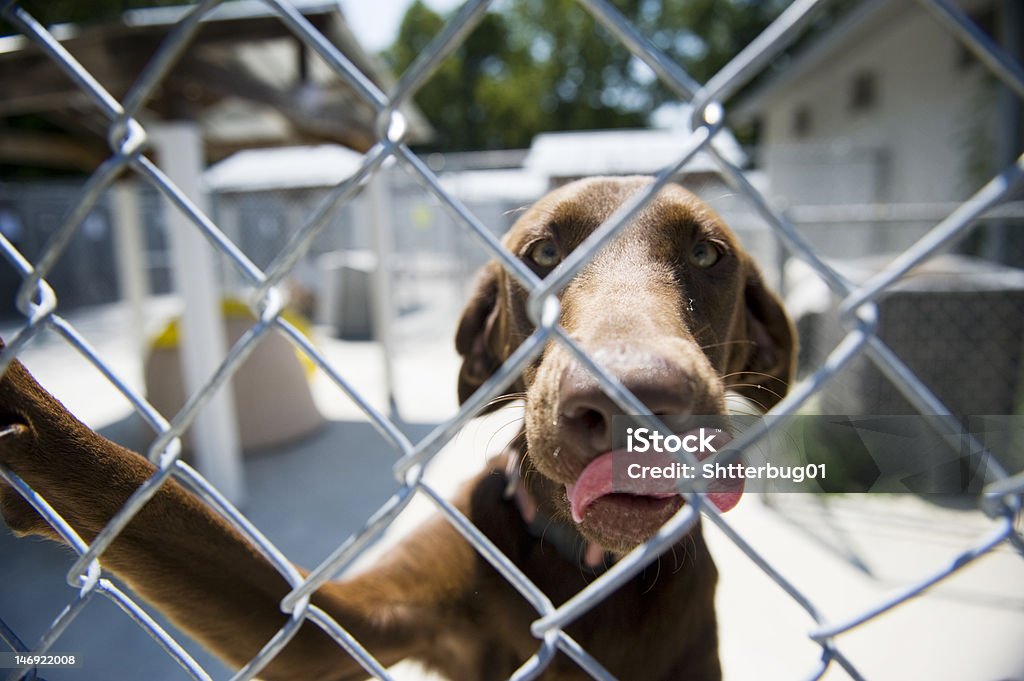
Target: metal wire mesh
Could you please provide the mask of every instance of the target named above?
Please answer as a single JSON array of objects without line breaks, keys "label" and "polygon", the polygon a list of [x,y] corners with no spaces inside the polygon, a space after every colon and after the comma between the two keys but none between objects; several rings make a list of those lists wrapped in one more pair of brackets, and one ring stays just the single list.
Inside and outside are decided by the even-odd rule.
[{"label": "metal wire mesh", "polygon": [[[39,259],[30,263],[1,235],[0,250],[24,280],[16,303],[26,319],[2,355],[1,370],[45,327],[59,334],[109,380],[158,434],[147,455],[158,467],[93,542],[85,543],[46,501],[8,469],[0,472],[58,531],[79,556],[67,575],[76,595],[32,649],[36,654],[49,650],[90,599],[99,594],[115,602],[195,679],[209,679],[208,673],[125,593],[103,576],[102,555],[134,515],[173,476],[212,507],[256,546],[293,588],[281,604],[290,619],[233,678],[252,679],[285,646],[305,620],[321,628],[376,678],[389,679],[388,671],[330,616],[309,602],[311,593],[351,563],[416,495],[425,495],[466,539],[537,611],[531,630],[538,642],[536,652],[512,678],[534,678],[561,650],[596,679],[613,677],[564,630],[692,529],[702,511],[816,622],[807,635],[821,647],[822,659],[806,676],[816,679],[834,662],[858,679],[862,676],[838,648],[837,637],[912,598],[1003,543],[1024,553],[1024,541],[1013,525],[1024,487],[1024,474],[1008,476],[991,460],[1000,480],[987,486],[980,506],[999,523],[991,534],[951,560],[947,567],[923,576],[897,594],[840,620],[826,618],[798,585],[788,581],[697,494],[687,493],[688,503],[653,540],[633,551],[559,608],[453,506],[423,480],[423,467],[493,397],[510,384],[549,341],[560,343],[597,377],[605,390],[626,411],[651,415],[641,402],[583,352],[559,325],[558,292],[696,152],[712,155],[724,180],[761,214],[792,253],[810,265],[842,300],[839,310],[847,333],[815,372],[796,386],[774,411],[780,416],[791,415],[857,354],[867,355],[918,410],[955,418],[875,333],[878,299],[908,271],[972,228],[974,220],[1005,199],[1024,174],[1024,157],[1002,171],[878,274],[856,287],[822,260],[782,214],[773,209],[739,168],[721,156],[709,142],[723,127],[723,104],[798,37],[825,0],[796,0],[773,24],[706,83],[700,84],[644,37],[607,0],[580,0],[580,4],[656,73],[694,112],[686,153],[604,223],[550,276],[542,280],[499,244],[498,240],[458,199],[443,190],[436,174],[402,142],[406,127],[398,108],[416,93],[449,54],[459,46],[490,6],[489,0],[470,0],[456,13],[389,93],[379,89],[285,0],[265,1],[295,36],[315,52],[377,112],[378,140],[355,175],[341,183],[265,269],[258,268],[143,154],[148,135],[136,115],[184,50],[204,17],[217,5],[216,0],[200,2],[177,24],[121,102],[115,99],[18,3],[5,3],[2,16],[38,45],[106,115],[111,154],[94,172]],[[368,403],[298,329],[284,320],[279,285],[321,231],[332,208],[351,200],[390,157],[449,210],[461,226],[531,292],[530,311],[537,329],[455,415],[417,443],[409,441],[391,420]],[[399,456],[394,471],[400,488],[359,531],[303,579],[288,559],[206,481],[180,459],[180,438],[212,394],[228,380],[264,333],[277,328],[356,403]],[[134,173],[167,198],[238,271],[239,276],[257,290],[250,303],[259,320],[231,348],[216,373],[169,423],[111,369],[90,345],[58,312],[58,300],[46,280],[85,216],[116,178]],[[936,16],[1018,96],[1024,96],[1024,71],[948,0],[919,0],[922,7]],[[751,446],[776,426],[766,424],[746,432],[736,447]]]}]

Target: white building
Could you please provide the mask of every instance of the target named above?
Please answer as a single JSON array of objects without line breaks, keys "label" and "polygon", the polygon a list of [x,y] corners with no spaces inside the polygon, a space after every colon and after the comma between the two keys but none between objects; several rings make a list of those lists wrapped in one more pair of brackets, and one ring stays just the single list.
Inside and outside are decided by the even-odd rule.
[{"label": "white building", "polygon": [[[954,36],[917,3],[907,0],[884,0],[864,4],[838,22],[747,97],[732,112],[737,118],[758,121],[763,148],[760,166],[768,176],[772,194],[789,205],[948,202],[965,199],[992,176],[996,89],[989,73]],[[995,25],[995,3],[988,0],[961,2],[983,29]]]},{"label": "white building", "polygon": [[[729,110],[734,119],[756,123],[761,135],[758,167],[764,171],[770,199],[784,209],[813,247],[853,281],[864,281],[927,232],[1019,155],[1020,113],[1008,128],[996,77],[920,3],[910,0],[876,0],[862,3],[779,64],[777,75],[766,77]],[[988,413],[1012,413],[1020,390],[1017,371],[1020,343],[1006,340],[979,351],[981,339],[994,338],[1021,316],[1020,272],[960,254],[933,259],[890,290],[880,309],[880,335],[955,413],[989,409]],[[827,287],[806,267],[793,260],[786,266],[787,302],[801,332],[802,366],[817,367],[844,335]],[[877,370],[861,356],[819,398],[818,408],[837,413],[908,413],[912,411]],[[977,26],[997,39],[1020,0],[954,0]],[[1000,226],[996,221],[974,232],[962,251],[997,259],[1010,250],[994,236]],[[948,313],[969,299],[972,316]]]},{"label": "white building", "polygon": [[[534,173],[549,177],[552,185],[558,185],[587,176],[610,175],[654,174],[678,161],[690,145],[690,131],[688,127],[676,129],[636,129],[543,133],[534,138],[523,166]],[[716,175],[716,166],[708,153],[700,151],[682,169],[679,179],[704,181]],[[711,143],[727,159],[734,164],[746,165],[746,157],[734,137],[727,131],[723,131],[714,137]]]}]

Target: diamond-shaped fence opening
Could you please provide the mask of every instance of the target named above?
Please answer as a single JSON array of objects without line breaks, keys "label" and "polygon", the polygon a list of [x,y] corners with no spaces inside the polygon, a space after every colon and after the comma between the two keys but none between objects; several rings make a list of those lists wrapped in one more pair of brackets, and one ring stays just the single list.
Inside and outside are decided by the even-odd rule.
[{"label": "diamond-shaped fence opening", "polygon": [[[605,0],[581,0],[576,11],[587,11],[693,109],[692,130],[678,159],[596,231],[544,281],[503,248],[491,228],[444,186],[436,173],[404,143],[408,125],[401,110],[491,7],[486,0],[467,1],[390,91],[381,90],[289,3],[269,0],[265,6],[377,113],[377,139],[350,176],[319,196],[319,204],[293,233],[246,234],[238,244],[160,168],[144,156],[151,134],[136,116],[177,60],[188,52],[192,35],[217,2],[203,2],[181,17],[122,100],[117,102],[18,2],[5,2],[2,16],[42,50],[106,116],[110,152],[70,203],[46,245],[29,254],[0,237],[0,249],[22,283],[15,303],[25,318],[1,355],[3,368],[45,329],[63,339],[123,394],[156,435],[147,454],[159,468],[90,544],[81,539],[44,500],[6,468],[0,472],[60,533],[79,556],[67,577],[75,589],[65,608],[38,640],[26,642],[0,621],[0,634],[13,651],[60,650],[60,636],[97,593],[115,603],[194,679],[210,678],[200,663],[103,572],[103,553],[141,508],[171,476],[206,501],[256,547],[293,587],[281,606],[289,616],[285,624],[233,678],[254,678],[307,620],[324,631],[376,678],[391,677],[351,634],[310,601],[310,594],[348,565],[415,499],[427,499],[535,609],[536,654],[524,662],[515,678],[535,678],[560,651],[595,678],[611,678],[597,660],[571,638],[565,629],[622,583],[654,561],[693,526],[700,510],[813,621],[808,636],[819,649],[821,661],[792,673],[816,678],[834,663],[858,679],[856,660],[844,654],[842,635],[901,604],[989,552],[1005,549],[1024,551],[1024,543],[1014,525],[1024,478],[1005,474],[994,462],[995,478],[982,495],[982,509],[996,521],[987,535],[955,553],[947,567],[913,576],[892,596],[836,619],[825,615],[798,581],[790,581],[697,494],[653,541],[627,555],[567,602],[557,606],[423,477],[423,467],[550,342],[560,343],[597,377],[603,388],[624,411],[650,414],[643,404],[603,370],[557,325],[557,292],[698,152],[712,157],[724,182],[768,223],[785,248],[825,282],[839,301],[832,309],[834,333],[806,376],[774,410],[780,416],[790,415],[811,399],[849,362],[866,358],[914,410],[956,418],[900,356],[907,344],[898,338],[886,343],[877,333],[880,299],[897,290],[905,275],[953,240],[968,234],[979,217],[1008,198],[1020,183],[1024,160],[1017,159],[900,253],[858,283],[823,260],[786,214],[775,209],[738,166],[710,143],[723,129],[723,106],[801,35],[825,1],[796,0],[774,23],[704,85],[694,80]],[[281,286],[327,227],[388,164],[431,195],[456,224],[459,241],[473,240],[530,291],[537,330],[453,417],[422,437],[410,438],[389,415],[375,408],[283,313]],[[198,415],[268,332],[280,332],[352,400],[381,437],[380,449],[394,453],[397,489],[364,526],[303,577],[284,554],[211,485],[180,459],[181,439]],[[59,277],[59,260],[113,184],[130,176],[164,199],[253,292],[248,301],[256,318],[178,413],[160,415],[60,313],[60,300],[49,283]],[[957,7],[944,0],[921,0],[915,11],[930,11],[1016,95],[1024,94],[1022,67],[995,45]],[[752,447],[776,428],[774,420],[745,433],[736,446]]]}]

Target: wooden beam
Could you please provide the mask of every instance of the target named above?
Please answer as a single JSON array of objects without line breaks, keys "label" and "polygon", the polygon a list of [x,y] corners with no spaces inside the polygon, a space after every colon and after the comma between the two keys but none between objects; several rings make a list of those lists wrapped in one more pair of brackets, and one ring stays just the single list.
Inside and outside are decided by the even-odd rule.
[{"label": "wooden beam", "polygon": [[294,88],[280,89],[273,87],[252,74],[240,63],[213,63],[191,54],[186,56],[165,83],[165,92],[180,101],[174,92],[189,85],[200,85],[204,90],[238,98],[273,108],[286,118],[295,130],[323,139],[336,141],[361,151],[367,150],[374,138],[372,111],[368,105],[353,97],[348,89],[339,83],[333,87],[320,85],[320,96],[315,103],[307,97],[298,96],[297,90],[303,86],[297,82]]},{"label": "wooden beam", "polygon": [[87,171],[93,171],[109,154],[105,149],[68,137],[57,134],[38,133],[5,129],[0,135],[0,162],[9,164],[73,169]]},{"label": "wooden beam", "polygon": [[[152,57],[170,29],[166,26],[135,26],[112,25],[86,29],[61,44],[112,94],[119,100]],[[36,113],[61,107],[68,97],[83,96],[82,92],[52,60],[33,44],[21,50],[0,54],[0,81],[4,86],[0,101],[0,114]],[[292,36],[285,25],[277,17],[260,17],[251,19],[203,23],[186,52],[201,52],[204,46],[231,47],[238,44],[257,43]],[[314,26],[323,30],[327,29],[328,17],[319,15],[310,18]]]}]

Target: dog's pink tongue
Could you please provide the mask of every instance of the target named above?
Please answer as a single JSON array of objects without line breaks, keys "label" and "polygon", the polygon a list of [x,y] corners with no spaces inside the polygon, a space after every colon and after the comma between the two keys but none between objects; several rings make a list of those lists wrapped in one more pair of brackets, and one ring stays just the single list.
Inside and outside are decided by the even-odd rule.
[{"label": "dog's pink tongue", "polygon": [[[667,468],[677,462],[669,453],[648,453],[641,456],[629,455],[624,450],[602,454],[589,463],[574,483],[566,483],[567,495],[574,521],[581,522],[587,509],[599,498],[614,493],[622,493],[655,498],[669,498],[678,494],[676,486],[679,480],[671,478],[654,478],[648,477],[634,478],[621,474],[613,477],[613,462],[616,457],[630,457],[629,462],[641,461],[644,466]],[[722,512],[728,511],[738,503],[743,491],[743,481],[720,481],[714,480],[709,483],[708,499]]]},{"label": "dog's pink tongue", "polygon": [[[613,460],[616,455],[627,456],[624,451],[606,453],[595,458],[582,472],[575,483],[566,485],[567,494],[573,518],[577,522],[581,522],[585,512],[594,501],[603,496],[614,493],[623,493],[660,498],[667,498],[676,495],[674,480],[646,478],[635,479],[624,476],[613,484]],[[648,465],[669,465],[673,462],[669,455],[652,454],[644,456],[644,463]]]}]

